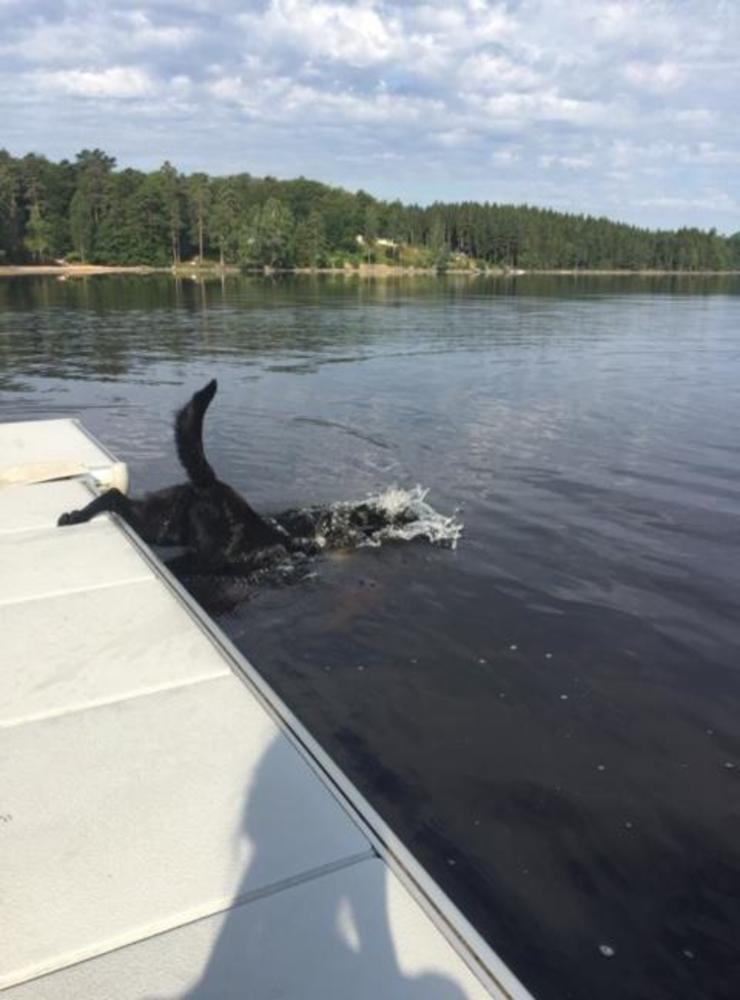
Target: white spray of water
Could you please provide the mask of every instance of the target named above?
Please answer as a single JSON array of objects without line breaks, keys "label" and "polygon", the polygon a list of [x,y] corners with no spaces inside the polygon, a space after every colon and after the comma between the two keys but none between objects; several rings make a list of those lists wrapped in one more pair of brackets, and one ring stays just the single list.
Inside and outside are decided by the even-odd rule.
[{"label": "white spray of water", "polygon": [[455,549],[463,531],[463,524],[456,517],[456,511],[451,515],[443,515],[432,507],[426,500],[429,490],[419,485],[407,490],[394,485],[380,493],[368,496],[363,501],[332,504],[333,527],[359,509],[375,511],[378,515],[378,525],[361,538],[355,538],[355,544],[359,547],[379,547],[384,541],[411,541],[417,539],[425,539],[434,544]]},{"label": "white spray of water", "polygon": [[446,546],[455,549],[463,531],[463,524],[455,518],[455,512],[448,516],[436,511],[426,500],[429,490],[418,484],[409,491],[393,486],[372,499],[380,509],[387,511],[392,520],[400,514],[412,514],[414,519],[403,524],[390,524],[378,532],[378,544],[385,539],[403,540],[408,541],[419,538],[425,538],[432,543]]}]

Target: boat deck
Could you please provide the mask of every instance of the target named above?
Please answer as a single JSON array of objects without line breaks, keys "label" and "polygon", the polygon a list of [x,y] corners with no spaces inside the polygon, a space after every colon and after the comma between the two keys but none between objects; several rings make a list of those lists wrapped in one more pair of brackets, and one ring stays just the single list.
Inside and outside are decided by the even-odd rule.
[{"label": "boat deck", "polygon": [[[12,468],[15,484],[0,487],[0,631],[3,653],[0,677],[0,986],[12,1000],[128,1000],[185,997],[195,1000],[453,1000],[491,997],[527,1000],[527,991],[471,927],[247,661],[185,593],[153,554],[122,522],[107,516],[61,530],[55,526],[60,512],[86,504],[95,492],[95,477],[115,460],[73,420],[0,425],[0,473]],[[63,462],[81,466],[72,478],[23,484],[23,469],[45,464],[59,475]]]}]

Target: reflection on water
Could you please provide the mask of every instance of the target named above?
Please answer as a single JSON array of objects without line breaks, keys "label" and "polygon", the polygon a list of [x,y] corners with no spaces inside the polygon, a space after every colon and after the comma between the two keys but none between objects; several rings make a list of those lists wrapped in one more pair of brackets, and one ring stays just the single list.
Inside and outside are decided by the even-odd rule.
[{"label": "reflection on water", "polygon": [[740,915],[740,739],[736,728],[740,696],[740,445],[736,429],[740,410],[740,282],[730,276],[717,279],[538,278],[359,281],[352,279],[234,279],[205,284],[161,278],[0,281],[0,419],[75,414],[130,465],[136,489],[153,488],[181,478],[171,441],[171,415],[188,393],[214,375],[221,387],[207,422],[207,451],[220,474],[266,512],[359,497],[395,485],[425,484],[438,511],[459,510],[466,531],[455,552],[414,543],[323,558],[316,578],[295,587],[263,590],[220,623],[384,814],[536,995],[545,998],[728,998],[736,996]]}]

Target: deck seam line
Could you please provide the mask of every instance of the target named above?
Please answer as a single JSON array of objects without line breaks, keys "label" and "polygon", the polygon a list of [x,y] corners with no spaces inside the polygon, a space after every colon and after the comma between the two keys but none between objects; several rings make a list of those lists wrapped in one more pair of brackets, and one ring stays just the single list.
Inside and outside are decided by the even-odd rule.
[{"label": "deck seam line", "polygon": [[75,955],[71,953],[68,959],[61,956],[57,962],[49,962],[46,968],[37,965],[36,969],[21,970],[4,980],[0,979],[0,992],[13,987],[22,985],[44,977],[57,974],[75,966],[142,943],[201,921],[280,893],[303,884],[318,880],[325,876],[379,857],[373,847],[322,865],[255,890],[234,896],[222,901],[218,900],[207,907],[194,907],[180,915],[176,922],[161,921],[137,932],[137,937],[124,939],[123,934],[98,948],[92,947]]},{"label": "deck seam line", "polygon": [[23,527],[9,528],[0,528],[0,537],[7,538],[31,532],[44,532],[58,529],[57,524],[52,522],[48,524],[36,524]]},{"label": "deck seam line", "polygon": [[23,717],[15,717],[5,720],[0,719],[0,731],[8,730],[23,725],[34,724],[83,712],[95,710],[174,690],[228,677],[233,677],[233,673],[226,667],[218,671],[200,675],[196,677],[176,680],[140,689],[130,693],[125,693],[118,697],[112,697],[78,704]]},{"label": "deck seam line", "polygon": [[118,580],[97,584],[59,589],[48,591],[41,594],[28,595],[24,597],[0,599],[0,608],[26,603],[48,599],[112,588],[155,580],[156,576],[150,570],[146,575],[136,576]]},{"label": "deck seam line", "polygon": [[[30,532],[44,533],[49,532],[58,532],[59,528],[58,522],[50,521],[49,523],[43,524],[34,524],[23,527],[7,528],[0,528],[0,537],[9,537]],[[84,523],[92,528],[96,528],[99,524],[101,527],[110,526],[113,522],[109,519],[100,517]],[[33,484],[36,485],[45,485],[43,484]],[[32,487],[23,487],[25,489]]]}]

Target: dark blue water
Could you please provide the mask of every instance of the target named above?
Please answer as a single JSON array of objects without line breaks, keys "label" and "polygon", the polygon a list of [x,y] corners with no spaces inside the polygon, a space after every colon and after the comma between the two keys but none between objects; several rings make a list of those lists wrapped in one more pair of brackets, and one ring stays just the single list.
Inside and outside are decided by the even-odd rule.
[{"label": "dark blue water", "polygon": [[208,416],[207,450],[219,473],[265,511],[362,497],[392,485],[429,487],[429,501],[445,514],[457,509],[466,529],[456,551],[417,542],[325,558],[315,579],[292,587],[265,589],[221,617],[220,623],[401,835],[530,989],[541,998],[670,1000],[737,997],[740,987],[740,280],[532,279],[474,280],[232,279],[202,286],[163,278],[0,281],[0,420],[75,414],[131,467],[134,489],[154,488],[180,479],[171,439],[172,412],[214,374],[221,388]]}]

